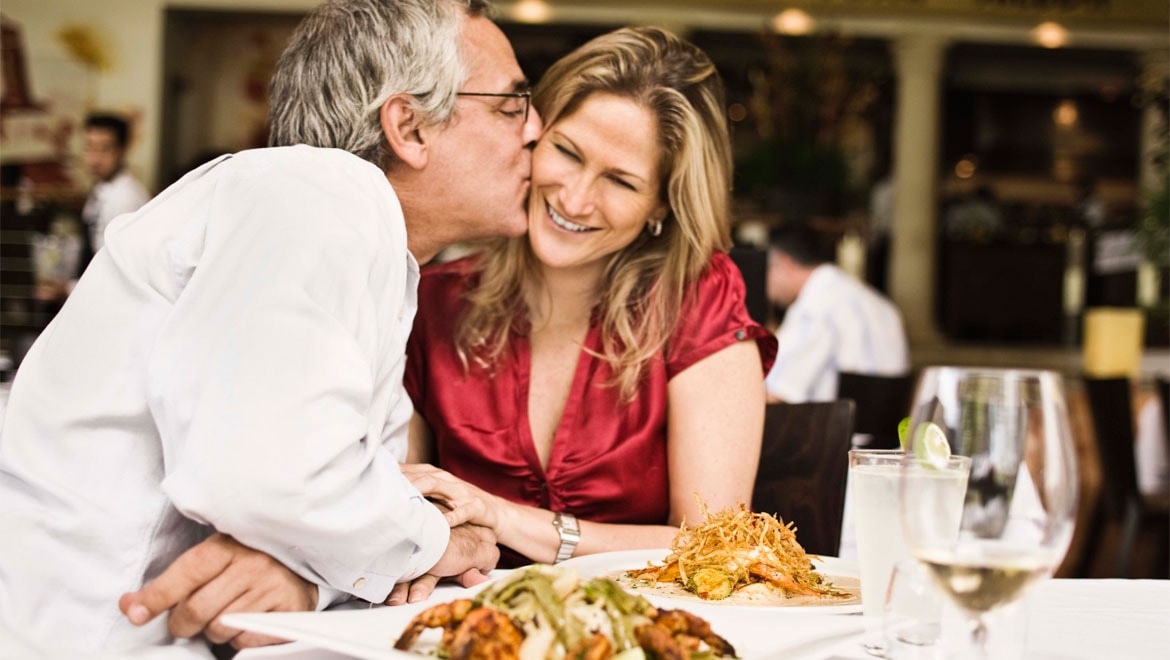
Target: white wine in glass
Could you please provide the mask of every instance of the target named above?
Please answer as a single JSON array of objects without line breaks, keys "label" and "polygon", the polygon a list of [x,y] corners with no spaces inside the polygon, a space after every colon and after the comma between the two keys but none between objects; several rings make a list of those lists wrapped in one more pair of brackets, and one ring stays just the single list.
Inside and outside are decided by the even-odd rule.
[{"label": "white wine in glass", "polygon": [[[1055,372],[947,367],[934,367],[924,370],[916,390],[908,438],[908,455],[917,459],[904,461],[899,503],[905,535],[913,554],[931,568],[937,584],[970,619],[970,655],[988,658],[990,613],[1021,598],[1032,584],[1051,575],[1063,560],[1073,533],[1078,486],[1075,459],[1061,377]],[[952,454],[970,457],[971,465],[958,533],[922,488],[921,473],[936,469]],[[997,645],[996,657],[1021,654],[1023,649],[1004,649]]]}]

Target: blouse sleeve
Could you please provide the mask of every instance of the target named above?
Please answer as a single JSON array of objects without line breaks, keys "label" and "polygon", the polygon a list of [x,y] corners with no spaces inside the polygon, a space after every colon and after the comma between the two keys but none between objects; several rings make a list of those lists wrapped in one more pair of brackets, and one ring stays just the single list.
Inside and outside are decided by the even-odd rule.
[{"label": "blouse sleeve", "polygon": [[741,272],[726,254],[715,253],[706,271],[698,282],[694,295],[685,305],[666,351],[666,366],[668,378],[672,378],[700,360],[739,341],[754,340],[760,353],[763,369],[761,377],[769,371],[776,355],[777,343],[775,336],[750,318],[745,303],[745,286]]}]

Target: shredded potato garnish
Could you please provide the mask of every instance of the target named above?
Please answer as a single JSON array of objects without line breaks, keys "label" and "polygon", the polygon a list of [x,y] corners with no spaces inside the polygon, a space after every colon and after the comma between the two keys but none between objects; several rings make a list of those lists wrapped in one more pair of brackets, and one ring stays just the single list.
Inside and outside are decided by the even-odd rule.
[{"label": "shredded potato garnish", "polygon": [[653,566],[628,573],[630,577],[680,583],[689,590],[706,599],[721,599],[750,584],[765,583],[783,591],[786,596],[804,595],[834,598],[851,596],[837,590],[812,568],[811,558],[796,540],[795,528],[770,514],[752,512],[743,504],[711,514],[707,506],[699,502],[705,521],[692,529],[684,522],[672,543],[672,553],[665,558],[663,566]]}]

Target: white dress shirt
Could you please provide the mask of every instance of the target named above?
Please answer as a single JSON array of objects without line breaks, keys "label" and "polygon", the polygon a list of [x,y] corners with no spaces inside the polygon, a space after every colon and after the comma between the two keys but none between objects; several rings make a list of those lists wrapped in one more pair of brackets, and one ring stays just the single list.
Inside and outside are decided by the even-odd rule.
[{"label": "white dress shirt", "polygon": [[111,222],[120,215],[138,210],[151,198],[142,184],[124,167],[109,181],[103,181],[96,183],[88,196],[82,212],[82,217],[88,227],[92,248],[95,254],[104,244],[104,233]]},{"label": "white dress shirt", "polygon": [[821,264],[812,272],[794,303],[789,307],[777,335],[779,347],[775,362],[765,381],[767,393],[789,402],[828,401],[836,398],[838,374],[842,371],[876,375],[899,375],[909,370],[907,343],[900,315],[895,306],[877,291],[831,264]]},{"label": "white dress shirt", "polygon": [[170,643],[163,617],[142,629],[132,627],[117,609],[119,595],[137,589],[214,528],[277,558],[305,578],[374,602],[382,601],[396,582],[418,576],[438,562],[450,532],[442,515],[400,473],[412,405],[402,385],[407,340],[415,312],[418,266],[406,248],[405,226],[397,198],[380,169],[344,151],[300,146],[249,151],[215,160],[189,174],[137,212],[120,217],[107,231],[105,246],[18,369],[8,402],[0,447],[0,650],[6,629],[48,649],[126,650]]}]

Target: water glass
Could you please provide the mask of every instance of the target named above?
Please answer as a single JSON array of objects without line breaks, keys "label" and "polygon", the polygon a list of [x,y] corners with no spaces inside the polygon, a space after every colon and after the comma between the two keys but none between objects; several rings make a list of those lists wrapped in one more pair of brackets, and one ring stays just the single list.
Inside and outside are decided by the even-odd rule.
[{"label": "water glass", "polygon": [[[899,505],[899,492],[904,460],[915,460],[899,450],[851,450],[849,454],[849,477],[852,496],[863,613],[875,621],[882,616],[890,576],[896,563],[914,557],[902,529]],[[920,485],[925,505],[943,511],[951,522],[952,532],[957,534],[970,463],[967,458],[955,456],[947,459]]]},{"label": "water glass", "polygon": [[884,657],[894,660],[936,660],[944,657],[942,639],[942,622],[944,597],[935,584],[928,568],[915,559],[900,560],[893,569],[885,599],[883,619]]}]

